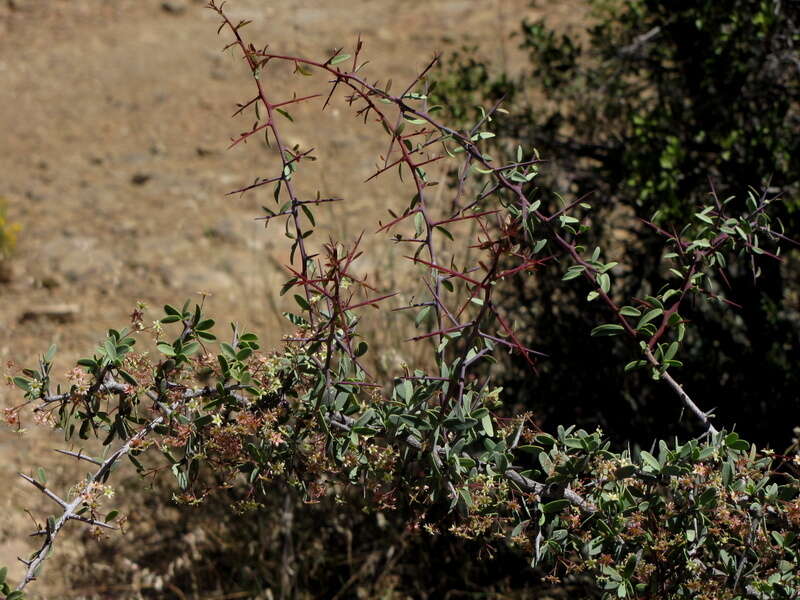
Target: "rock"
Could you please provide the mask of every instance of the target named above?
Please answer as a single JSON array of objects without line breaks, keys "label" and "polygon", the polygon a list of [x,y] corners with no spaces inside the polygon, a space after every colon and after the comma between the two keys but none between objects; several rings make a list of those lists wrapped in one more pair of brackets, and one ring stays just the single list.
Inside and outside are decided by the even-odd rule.
[{"label": "rock", "polygon": [[205,237],[213,241],[217,241],[236,244],[240,242],[242,237],[237,229],[238,222],[231,219],[223,219],[205,229],[203,233]]},{"label": "rock", "polygon": [[41,283],[42,287],[46,289],[51,290],[61,286],[63,284],[58,277],[51,275],[42,278]]},{"label": "rock", "polygon": [[11,282],[15,278],[17,274],[15,270],[10,262],[6,260],[0,259],[0,284],[6,284]]},{"label": "rock", "polygon": [[206,148],[207,147],[198,146],[196,149],[196,153],[198,157],[205,157],[218,154],[217,150]]},{"label": "rock", "polygon": [[91,280],[96,283],[102,282],[107,286],[121,270],[122,262],[115,257],[111,248],[102,247],[99,240],[82,235],[73,235],[69,232],[64,231],[61,236],[56,236],[42,245],[35,269],[29,273],[41,282],[48,277],[55,277],[64,285]]},{"label": "rock", "polygon": [[78,305],[72,304],[54,304],[50,305],[33,306],[25,310],[18,319],[20,323],[32,320],[45,319],[51,320],[59,322],[64,322],[72,320],[79,311]]},{"label": "rock", "polygon": [[143,185],[149,181],[152,177],[152,175],[144,173],[135,173],[131,178],[131,183],[135,185]]},{"label": "rock", "polygon": [[199,268],[187,271],[179,270],[175,272],[175,276],[172,282],[174,288],[185,290],[188,293],[193,293],[201,291],[226,297],[237,288],[236,280],[229,274],[217,269],[214,270]]},{"label": "rock", "polygon": [[161,7],[164,12],[175,15],[180,15],[186,11],[186,5],[182,2],[175,0],[167,0],[161,3]]}]

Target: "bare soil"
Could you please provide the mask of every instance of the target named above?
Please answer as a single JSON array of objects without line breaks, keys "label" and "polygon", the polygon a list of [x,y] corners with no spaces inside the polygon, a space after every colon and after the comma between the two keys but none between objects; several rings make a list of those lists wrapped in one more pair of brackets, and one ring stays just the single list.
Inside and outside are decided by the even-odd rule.
[{"label": "bare soil", "polygon": [[[278,293],[288,252],[279,226],[266,231],[255,218],[271,197],[269,191],[238,197],[224,194],[274,170],[274,158],[260,141],[226,151],[229,139],[252,125],[248,119],[230,120],[236,102],[250,99],[252,83],[236,54],[219,52],[228,39],[216,36],[217,18],[200,0],[0,0],[0,195],[8,203],[10,220],[22,225],[8,283],[0,283],[0,360],[29,364],[53,342],[61,348],[57,368],[64,372],[79,355],[89,354],[108,327],[124,327],[138,299],[153,307],[148,318],[158,319],[163,303],[179,304],[201,291],[212,293],[206,304],[219,324],[233,319],[248,325],[271,345],[278,341],[282,328]],[[531,4],[526,0],[338,0],[298,2],[231,0],[230,15],[255,20],[244,32],[255,42],[288,52],[326,58],[334,47],[352,46],[359,34],[365,39],[370,78],[406,82],[439,50],[446,52],[470,43],[490,60],[520,62],[515,41],[507,39],[523,16],[568,24],[586,19],[584,4],[576,1]],[[388,207],[407,202],[409,191],[391,175],[364,185],[384,147],[382,137],[351,116],[344,106],[321,113],[319,101],[293,111],[297,124],[284,124],[292,143],[315,148],[320,160],[299,179],[302,194],[336,195],[348,199],[317,215],[328,224],[314,239],[319,242],[331,235],[348,241],[366,230],[366,249],[389,246],[371,232]],[[60,437],[36,430],[22,437],[5,429],[0,432],[0,473],[7,483],[0,495],[0,566],[8,564],[13,581],[22,573],[15,556],[26,556],[35,545],[27,536],[33,525],[24,508],[41,520],[55,507],[14,475],[45,465],[55,486],[65,490],[76,477],[76,466],[58,460],[46,449],[64,445]],[[326,91],[323,78],[300,82],[286,69],[275,71],[269,82],[274,97],[290,97],[292,90]],[[362,268],[390,277],[395,259],[386,250],[371,253]],[[0,407],[20,401],[14,389],[0,387]],[[47,584],[48,574],[31,591],[50,597],[63,597]],[[80,534],[66,535],[60,547],[68,549]]]}]

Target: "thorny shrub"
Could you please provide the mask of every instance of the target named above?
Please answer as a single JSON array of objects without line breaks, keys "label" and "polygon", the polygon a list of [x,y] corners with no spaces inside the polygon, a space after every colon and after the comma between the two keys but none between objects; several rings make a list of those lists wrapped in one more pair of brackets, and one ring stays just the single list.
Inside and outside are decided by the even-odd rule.
[{"label": "thorny shrub", "polygon": [[[555,25],[549,10],[535,23],[520,16],[515,37],[524,56],[512,68],[494,66],[479,47],[460,52],[443,68],[429,101],[445,105],[460,126],[473,117],[475,104],[489,105],[502,97],[513,103],[514,113],[495,122],[496,145],[486,149],[507,161],[516,143],[537,149],[549,161],[537,184],[546,212],[558,206],[557,193],[593,194],[591,226],[582,239],[611,252],[621,265],[615,272],[615,294],[641,298],[664,285],[661,241],[631,215],[658,222],[666,231],[681,227],[708,195],[710,177],[721,196],[745,196],[748,189],[767,183],[768,194],[785,198],[771,207],[771,217],[793,231],[800,231],[800,138],[796,134],[800,120],[800,45],[800,5],[795,2],[751,0],[701,0],[667,3],[656,0],[588,0],[582,4],[589,13],[575,29]],[[521,343],[547,348],[551,356],[538,372],[536,394],[529,394],[524,361],[511,356],[495,381],[504,386],[505,402],[519,402],[535,410],[539,419],[554,423],[577,422],[587,430],[599,425],[611,436],[647,445],[654,436],[691,435],[690,429],[671,421],[669,390],[649,383],[644,373],[622,374],[631,350],[619,339],[604,346],[584,342],[581,333],[596,316],[579,301],[588,291],[578,285],[565,290],[555,275],[558,263],[541,267],[535,285],[521,277],[506,281],[495,297],[508,316],[526,325],[520,332]],[[786,408],[796,406],[800,372],[788,366],[800,362],[797,247],[784,261],[761,261],[761,276],[754,282],[749,269],[733,263],[726,271],[728,297],[741,305],[737,310],[722,310],[713,304],[698,301],[681,313],[693,323],[681,349],[682,383],[698,397],[725,396],[717,414],[727,423],[738,423],[749,438],[761,444],[789,445]],[[579,379],[573,376],[574,364],[592,363]]]},{"label": "thorny shrub", "polygon": [[[674,377],[688,323],[680,312],[690,298],[725,303],[713,282],[724,275],[726,257],[732,249],[751,259],[778,259],[781,234],[770,222],[767,197],[751,194],[741,215],[730,210],[736,204],[713,196],[681,232],[651,227],[664,241],[663,262],[671,283],[650,297],[626,300],[615,297],[613,279],[616,262],[580,244],[592,208],[578,199],[547,215],[531,197],[540,160],[535,150],[517,149],[515,162],[499,165],[482,149],[503,109],[494,105],[466,132],[438,122],[425,87],[436,58],[400,93],[366,78],[360,39],[351,55],[340,51],[319,60],[283,55],[243,39],[245,21],[234,23],[213,0],[210,5],[233,40],[226,48],[240,53],[253,79],[255,93],[235,113],[254,112],[255,125],[231,141],[233,146],[264,135],[279,160],[277,172],[231,193],[271,189],[275,201],[262,220],[283,219],[293,252],[282,294],[292,294],[300,310],[286,316],[295,329],[279,351],[263,350],[256,335],[234,324],[223,342],[201,304],[165,307],[165,316],[147,326],[143,304],[134,309],[130,328],[112,330],[91,356],[79,360],[63,385],[52,381],[53,346],[35,367],[9,376],[26,398],[5,413],[8,425],[19,428],[23,408],[33,408],[34,420],[62,430],[67,440],[102,440],[102,457],[68,449],[62,452],[97,466],[94,473],[62,497],[48,487],[44,471],[22,477],[59,505],[60,513],[38,527],[42,545],[24,562],[28,570],[13,592],[4,582],[6,598],[15,599],[35,579],[66,522],[79,521],[97,531],[115,528],[118,514],[103,507],[113,495],[109,475],[124,457],[145,477],[161,469],[153,455],[160,455],[176,478],[176,502],[197,505],[218,488],[237,487],[245,491],[236,511],[258,511],[277,481],[290,485],[310,503],[332,495],[345,501],[344,486],[360,489],[374,511],[407,507],[409,526],[425,535],[451,535],[494,543],[504,539],[556,581],[565,574],[588,573],[608,597],[731,598],[791,598],[800,595],[797,561],[800,512],[797,444],[783,455],[753,447],[734,432],[720,430]],[[596,325],[591,335],[627,337],[641,355],[626,368],[644,369],[676,393],[675,418],[685,410],[702,428],[697,439],[654,442],[651,452],[614,451],[603,434],[564,426],[551,433],[539,430],[528,413],[501,419],[502,392],[490,383],[488,366],[498,351],[519,353],[534,368],[544,354],[524,346],[493,303],[495,284],[514,274],[533,274],[544,261],[562,262],[564,282],[581,277],[593,286],[587,301],[600,300],[607,308],[608,322]],[[358,333],[362,311],[386,305],[393,295],[376,289],[356,269],[360,242],[311,244],[317,214],[336,197],[299,197],[294,183],[313,150],[287,146],[281,128],[292,107],[318,96],[277,98],[268,83],[271,68],[283,65],[302,77],[320,74],[331,83],[323,108],[340,97],[364,123],[377,122],[389,142],[375,176],[397,169],[413,186],[413,196],[377,229],[409,248],[407,258],[418,271],[420,290],[409,306],[421,333],[412,340],[430,346],[430,369],[401,372],[392,382],[374,381],[361,363],[369,345]],[[451,160],[458,168],[446,202],[435,202],[427,164]],[[138,336],[154,336],[158,355],[135,351]],[[218,486],[205,485],[204,471],[214,472]]]}]

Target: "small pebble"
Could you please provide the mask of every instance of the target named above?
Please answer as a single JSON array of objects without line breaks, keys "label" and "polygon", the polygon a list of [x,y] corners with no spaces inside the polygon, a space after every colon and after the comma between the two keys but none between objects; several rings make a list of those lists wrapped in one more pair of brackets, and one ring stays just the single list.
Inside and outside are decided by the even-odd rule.
[{"label": "small pebble", "polygon": [[183,14],[186,10],[186,6],[181,2],[176,1],[172,0],[169,0],[162,2],[161,7],[163,11],[175,15]]},{"label": "small pebble", "polygon": [[131,178],[131,183],[135,185],[143,185],[151,179],[152,175],[144,173],[135,173]]}]

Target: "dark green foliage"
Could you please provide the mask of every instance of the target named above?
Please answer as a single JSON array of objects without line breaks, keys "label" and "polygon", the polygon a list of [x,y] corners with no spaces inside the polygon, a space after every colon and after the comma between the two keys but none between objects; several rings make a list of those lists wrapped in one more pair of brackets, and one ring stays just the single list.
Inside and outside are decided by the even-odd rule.
[{"label": "dark green foliage", "polygon": [[681,219],[686,216],[690,203],[708,193],[708,177],[715,181],[722,196],[745,193],[749,187],[760,188],[765,181],[788,195],[790,208],[799,205],[795,194],[800,176],[799,98],[800,10],[795,3],[747,0],[655,2],[657,1],[593,2],[600,22],[588,29],[586,42],[555,34],[543,23],[522,23],[523,45],[530,53],[531,73],[520,82],[544,95],[548,103],[529,114],[528,134],[542,153],[570,169],[566,176],[583,188],[602,189],[620,201],[642,208],[648,216],[659,209]]},{"label": "dark green foliage", "polygon": [[[515,141],[536,147],[549,162],[543,166],[540,183],[544,205],[554,205],[553,190],[577,197],[590,192],[596,216],[587,222],[591,243],[623,249],[632,268],[618,275],[620,298],[644,297],[665,285],[660,264],[662,245],[645,225],[631,225],[631,215],[656,220],[667,230],[682,225],[715,188],[718,198],[745,197],[750,188],[769,197],[782,196],[784,203],[774,214],[790,236],[800,229],[800,6],[795,2],[748,0],[656,2],[658,1],[593,1],[594,23],[583,32],[556,33],[543,22],[522,22],[520,38],[530,57],[530,68],[512,84],[504,73],[490,78],[491,69],[473,56],[457,59],[437,89],[437,102],[454,106],[453,115],[470,117],[468,105],[494,102],[500,89],[514,100],[512,115],[496,121],[500,149]],[[702,397],[719,397],[717,414],[761,442],[782,444],[789,440],[785,412],[796,410],[800,380],[796,366],[800,361],[800,314],[798,310],[798,258],[795,250],[779,261],[763,262],[757,285],[750,270],[731,264],[720,287],[741,309],[720,311],[701,302],[685,315],[695,326],[684,349],[685,382]],[[586,333],[597,319],[578,306],[585,289],[566,293],[552,283],[559,266],[550,265],[533,285],[520,279],[506,288],[508,313],[527,324],[527,343],[551,353],[552,360],[542,365],[532,407],[557,422],[597,423],[631,440],[654,427],[668,434],[672,415],[663,393],[634,376],[623,379],[620,365],[632,359],[622,346],[586,340]],[[523,361],[516,360],[520,370],[504,383],[519,390],[520,401],[530,404]],[[586,365],[577,378],[574,364]],[[462,84],[455,76],[469,74]],[[520,99],[533,98],[528,108]]]}]

